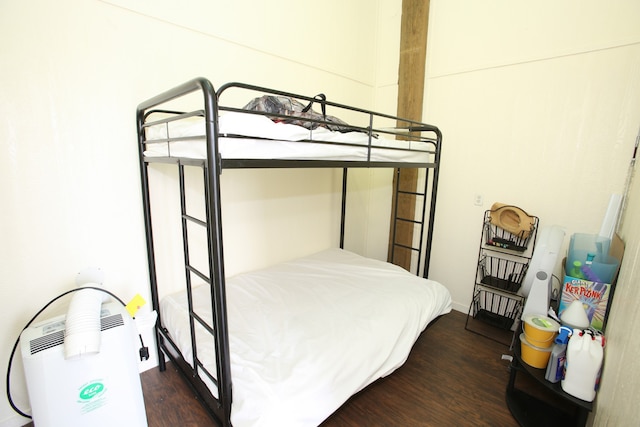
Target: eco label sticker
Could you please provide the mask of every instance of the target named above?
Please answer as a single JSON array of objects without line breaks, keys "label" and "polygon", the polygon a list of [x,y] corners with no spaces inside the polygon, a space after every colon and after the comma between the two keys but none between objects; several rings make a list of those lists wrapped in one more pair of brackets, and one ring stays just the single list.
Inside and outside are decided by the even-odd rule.
[{"label": "eco label sticker", "polygon": [[78,396],[79,400],[77,401],[81,406],[81,413],[85,414],[95,410],[103,406],[107,403],[106,388],[104,383],[100,380],[95,380],[83,384],[79,389]]}]

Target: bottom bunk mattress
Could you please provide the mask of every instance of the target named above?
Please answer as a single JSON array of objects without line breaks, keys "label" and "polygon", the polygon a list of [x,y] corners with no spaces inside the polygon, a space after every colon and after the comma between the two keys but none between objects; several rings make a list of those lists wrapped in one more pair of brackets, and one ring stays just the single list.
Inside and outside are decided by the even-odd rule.
[{"label": "bottom bunk mattress", "polygon": [[[451,310],[451,298],[447,289],[439,283],[418,277],[395,265],[367,258],[339,249],[330,249],[313,255],[227,279],[226,286],[233,397],[231,420],[234,427],[257,426],[317,426],[354,394],[379,378],[388,375],[405,362],[414,343],[431,320]],[[186,292],[163,297],[161,304],[162,325],[180,348],[185,360],[193,366],[187,309]],[[211,373],[216,371],[213,338],[198,326],[197,341],[198,358]],[[211,301],[208,286],[200,286],[193,289],[194,311],[206,319],[211,319]]]}]

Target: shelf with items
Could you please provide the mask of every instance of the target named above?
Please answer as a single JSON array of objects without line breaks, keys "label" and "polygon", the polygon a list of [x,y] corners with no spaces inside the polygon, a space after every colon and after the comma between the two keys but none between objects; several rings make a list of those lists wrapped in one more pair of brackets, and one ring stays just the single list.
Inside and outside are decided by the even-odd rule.
[{"label": "shelf with items", "polygon": [[483,252],[480,256],[477,271],[476,283],[500,290],[514,293],[518,291],[526,273],[528,266],[528,260],[523,258],[518,258],[499,256],[495,254]]},{"label": "shelf with items", "polygon": [[481,242],[481,248],[492,250],[499,252],[509,253],[528,258],[531,258],[532,253],[537,233],[538,221],[538,217],[529,216],[530,220],[527,229],[516,231],[515,234],[500,227],[499,222],[495,220],[499,212],[509,206],[504,206],[495,210],[487,210],[484,214],[482,235]]},{"label": "shelf with items", "polygon": [[[497,208],[485,211],[483,221],[472,300],[465,325],[466,329],[510,346],[513,341],[513,330],[517,325],[516,321],[521,314],[525,298],[518,293],[530,262],[535,244],[538,226],[538,218],[527,214],[515,206],[501,205]],[[505,225],[505,221],[511,222]]]},{"label": "shelf with items", "polygon": [[[506,402],[512,414],[521,426],[585,426],[589,413],[593,408],[593,403],[582,400],[564,392],[559,382],[551,383],[545,379],[545,369],[537,369],[526,364],[522,359],[519,339],[516,339],[513,349],[513,358],[510,368],[510,376],[506,391]],[[526,374],[524,380],[530,379],[523,388],[516,387],[516,377],[518,373]]]}]

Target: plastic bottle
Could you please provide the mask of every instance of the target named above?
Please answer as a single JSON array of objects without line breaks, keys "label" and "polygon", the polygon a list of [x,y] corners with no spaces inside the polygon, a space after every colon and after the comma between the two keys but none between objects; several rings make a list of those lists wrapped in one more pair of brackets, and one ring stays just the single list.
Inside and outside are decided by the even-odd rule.
[{"label": "plastic bottle", "polygon": [[604,337],[596,334],[589,330],[581,331],[575,328],[567,346],[565,366],[565,375],[561,382],[562,389],[567,393],[580,399],[590,402],[594,400],[603,358]]},{"label": "plastic bottle", "polygon": [[551,351],[550,358],[546,368],[545,379],[553,383],[556,383],[561,380],[563,376],[566,356],[566,350],[569,339],[572,333],[572,329],[565,326],[561,326],[554,341],[554,345]]},{"label": "plastic bottle", "polygon": [[576,260],[575,262],[574,260],[572,267],[569,272],[569,276],[580,279],[585,279],[585,276],[583,275],[581,267],[582,267],[582,263],[581,262]]}]

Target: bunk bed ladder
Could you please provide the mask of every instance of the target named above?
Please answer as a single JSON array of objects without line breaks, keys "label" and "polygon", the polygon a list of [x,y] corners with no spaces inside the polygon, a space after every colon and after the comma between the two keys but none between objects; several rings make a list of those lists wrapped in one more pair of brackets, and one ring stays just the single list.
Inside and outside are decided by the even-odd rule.
[{"label": "bunk bed ladder", "polygon": [[[178,170],[186,286],[192,347],[193,370],[191,373],[185,360],[175,360],[171,348],[176,348],[170,337],[157,326],[156,331],[160,370],[165,370],[165,360],[161,355],[163,350],[162,346],[167,344],[168,354],[175,361],[183,374],[187,376],[199,397],[205,401],[207,409],[222,427],[230,427],[232,392],[229,352],[228,329],[226,311],[226,297],[223,256],[222,251],[222,226],[219,206],[220,202],[220,190],[219,181],[220,169],[217,154],[217,102],[215,91],[207,79],[197,78],[143,103],[138,106],[137,121],[140,166],[151,292],[153,307],[159,314],[158,325],[162,325],[159,303],[157,274],[151,216],[148,165],[144,155],[145,140],[144,133],[144,126],[146,115],[152,112],[151,108],[175,98],[197,91],[201,91],[204,99],[204,110],[194,111],[189,115],[204,115],[205,121],[208,154],[206,160],[180,160],[176,162]],[[209,221],[203,221],[187,213],[185,183],[185,166],[193,166],[201,168],[204,175],[205,218]],[[208,270],[206,274],[200,271],[192,265],[189,250],[188,223],[206,228],[207,240]],[[193,310],[192,280],[193,274],[208,285],[212,296],[212,314],[211,325]],[[199,325],[203,328],[215,339],[216,370],[215,375],[207,371],[198,356],[196,330]],[[208,397],[205,391],[208,387],[199,378],[198,372],[203,373],[217,388],[217,397]]]},{"label": "bunk bed ladder", "polygon": [[[415,264],[415,274],[425,278],[429,278],[429,271],[433,237],[440,166],[442,135],[438,128],[409,127],[413,131],[423,131],[430,130],[436,133],[436,139],[432,141],[434,145],[434,161],[431,167],[424,168],[424,184],[421,191],[417,190],[417,179],[411,189],[401,188],[405,180],[401,179],[403,171],[410,173],[414,172],[419,175],[420,169],[413,169],[399,168],[395,169],[394,192],[392,211],[392,221],[389,255],[389,261],[402,266],[410,271]],[[418,225],[420,230],[419,239],[415,239],[413,231],[406,234],[411,237],[411,242],[399,241],[398,225],[400,224],[404,227]],[[411,218],[399,216],[398,209],[401,197],[410,197],[413,202],[410,209]],[[396,249],[403,251],[409,251],[413,255],[417,254],[417,260],[414,265],[411,258],[408,263],[396,262]],[[417,216],[414,209],[420,205],[421,211]],[[412,176],[407,182],[416,177]],[[421,198],[422,204],[417,203]],[[427,226],[425,238],[425,225]]]},{"label": "bunk bed ladder", "polygon": [[[231,390],[226,391],[220,390],[230,381],[218,381],[218,378],[225,375],[220,369],[214,374],[208,371],[199,358],[196,331],[198,327],[204,328],[214,339],[215,344],[216,366],[224,366],[220,356],[224,353],[228,354],[228,350],[221,349],[225,344],[225,340],[218,340],[221,332],[217,329],[224,323],[217,314],[221,309],[220,304],[224,304],[224,296],[219,294],[221,287],[216,285],[216,280],[220,280],[220,265],[214,265],[222,261],[213,254],[220,255],[213,241],[218,239],[211,236],[220,236],[221,230],[215,229],[216,222],[210,224],[191,215],[187,211],[185,183],[185,165],[178,163],[182,230],[184,263],[190,330],[192,346],[192,356],[194,372],[197,377],[200,371],[212,382],[218,391],[218,408],[228,407],[220,414],[215,414],[222,419],[223,425],[228,421],[231,399],[226,403],[227,396],[230,396]],[[189,247],[189,223],[205,228],[207,232],[207,247],[209,263],[209,273],[202,272],[192,264]],[[194,310],[192,291],[192,280],[193,274],[208,285],[213,296],[212,302],[213,324],[211,325]],[[205,162],[200,165],[206,183],[204,193],[206,210],[209,211],[210,192],[209,181],[210,175],[207,171],[207,166]],[[206,217],[210,216],[208,211]]]},{"label": "bunk bed ladder", "polygon": [[[424,187],[421,191],[402,188],[401,176],[403,169],[399,168],[395,170],[396,176],[394,188],[394,198],[392,232],[390,248],[391,252],[389,257],[391,262],[403,266],[409,271],[413,270],[411,266],[415,265],[415,271],[416,275],[420,275],[423,256],[423,244],[425,227],[426,207],[429,178],[428,169],[425,178],[425,183]],[[412,202],[413,218],[400,216],[399,209],[400,199],[404,199],[409,198]],[[426,256],[422,272],[424,277],[427,277],[429,264],[429,260]],[[415,229],[415,225],[419,227],[419,238],[415,239],[414,230],[404,233],[409,226]],[[420,211],[418,215],[415,215],[415,206],[420,206]],[[427,244],[427,249],[429,248],[431,241],[429,234]],[[401,236],[409,236],[411,242],[407,241],[407,237],[403,238]],[[417,256],[417,262],[413,262],[414,255]]]},{"label": "bunk bed ladder", "polygon": [[[193,266],[191,262],[189,247],[189,239],[188,224],[193,223],[208,229],[207,223],[195,217],[188,214],[186,206],[185,185],[185,165],[178,163],[182,233],[184,261],[186,287],[191,341],[193,343],[197,343],[196,330],[196,323],[207,330],[210,334],[215,336],[215,325],[211,326],[195,312],[193,305],[192,286],[192,274],[197,276],[211,288],[212,286],[212,281],[210,277]],[[192,359],[194,362],[194,369],[196,373],[201,370],[210,378],[217,388],[219,386],[217,381],[213,375],[209,372],[205,368],[198,358],[197,345],[192,345]]]}]

